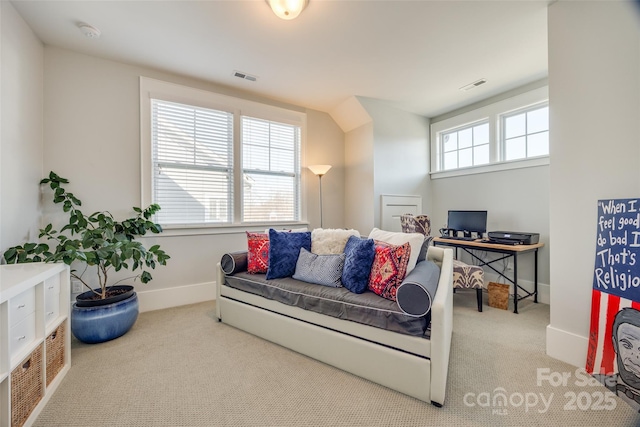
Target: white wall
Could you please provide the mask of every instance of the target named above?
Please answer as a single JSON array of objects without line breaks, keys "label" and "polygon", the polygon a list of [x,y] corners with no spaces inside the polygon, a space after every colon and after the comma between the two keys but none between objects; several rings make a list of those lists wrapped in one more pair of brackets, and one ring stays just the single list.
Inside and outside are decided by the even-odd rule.
[{"label": "white wall", "polygon": [[[323,228],[343,228],[345,220],[344,214],[345,186],[345,176],[346,172],[344,154],[345,134],[328,114],[312,110],[307,110],[307,126],[308,130],[306,155],[307,165],[320,164],[329,164],[333,167],[322,179]],[[306,178],[307,216],[311,228],[320,228],[320,209],[319,186],[318,178],[307,169],[303,173]]]},{"label": "white wall", "polygon": [[[549,165],[530,167],[435,179],[431,181],[432,195],[432,208],[428,212],[432,221],[432,235],[439,235],[438,230],[446,224],[448,210],[488,210],[487,231],[522,231],[539,233],[541,242],[546,245],[538,253],[538,267],[539,301],[549,303],[550,264],[549,207]],[[509,91],[432,119],[432,124],[529,92],[548,85],[546,78]],[[534,274],[534,255],[530,253],[519,256],[518,271],[519,281],[527,290],[533,290]],[[485,268],[485,281],[495,281],[499,277],[489,269]],[[460,254],[465,261],[472,262],[469,256]],[[487,254],[488,258],[497,258],[496,254]],[[494,267],[501,269],[502,263],[495,263]]]},{"label": "white wall", "polygon": [[358,230],[361,235],[368,235],[374,225],[374,196],[373,123],[368,123],[346,133],[345,138],[345,215],[345,228]]},{"label": "white wall", "polygon": [[[549,166],[532,167],[431,180],[433,209],[428,212],[432,220],[432,235],[439,235],[438,230],[446,224],[448,210],[488,210],[487,230],[523,231],[540,233],[540,241],[546,245],[538,251],[538,267],[539,301],[549,304],[549,289],[550,277],[549,260],[550,246],[549,223]],[[534,274],[534,254],[521,254],[518,259],[518,279],[526,289],[533,290]],[[486,281],[496,281],[497,275],[485,267]],[[493,266],[501,270],[502,264],[498,262]],[[466,261],[471,262],[470,257],[461,257]],[[487,257],[498,258],[488,253]]]},{"label": "white wall", "polygon": [[37,239],[40,225],[39,181],[42,176],[43,138],[43,45],[8,1],[1,1],[0,5],[1,11],[1,71],[1,101],[0,170],[0,237],[0,251],[30,239]]},{"label": "white wall", "polygon": [[382,101],[360,97],[356,97],[373,121],[347,133],[345,141],[345,160],[349,168],[346,177],[346,227],[358,229],[362,235],[368,235],[372,228],[381,226],[381,195],[389,194],[398,195],[419,195],[425,201],[430,198],[428,173],[429,157],[429,119],[391,107]]},{"label": "white wall", "polygon": [[425,209],[429,205],[425,202],[430,198],[429,189],[429,119],[421,116],[394,108],[382,101],[366,98],[358,97],[362,105],[373,120],[374,168],[374,227],[381,227],[381,195],[415,195],[422,196]]},{"label": "white wall", "polygon": [[[72,181],[68,189],[83,201],[83,212],[90,213],[99,210],[109,210],[116,218],[131,215],[131,206],[140,206],[140,121],[138,80],[141,75],[270,104],[300,110],[301,108],[255,97],[249,94],[203,82],[154,70],[97,58],[54,47],[47,46],[44,50],[44,153],[31,153],[17,165],[39,163],[38,170],[24,184],[30,186],[29,197],[38,197],[38,182],[43,173],[53,170]],[[150,284],[136,284],[137,291],[142,293],[141,310],[170,306],[212,298],[214,294],[215,264],[226,251],[246,249],[246,236],[243,229],[233,233],[186,236],[161,235],[143,239],[148,244],[159,243],[171,256],[168,265],[152,271],[154,279]],[[325,216],[328,220],[327,224],[337,226],[344,222],[343,190],[342,190],[344,155],[342,147],[344,136],[328,114],[315,111],[308,111],[307,153],[303,164],[328,163],[336,167],[323,183],[328,190],[325,202]],[[303,194],[310,193],[310,199],[317,194],[317,182],[305,174]],[[310,202],[310,228],[319,225],[317,206]],[[55,219],[59,206],[52,206],[47,198],[45,220]],[[3,219],[3,228],[12,226]],[[24,211],[28,206],[23,203],[19,209]]]},{"label": "white wall", "polygon": [[547,354],[577,366],[585,366],[595,251],[597,211],[597,199],[639,197],[640,195],[640,57],[640,11],[630,2],[555,2],[549,6],[549,67],[551,160],[550,175],[550,233],[552,237],[551,260],[551,322],[547,331]]}]

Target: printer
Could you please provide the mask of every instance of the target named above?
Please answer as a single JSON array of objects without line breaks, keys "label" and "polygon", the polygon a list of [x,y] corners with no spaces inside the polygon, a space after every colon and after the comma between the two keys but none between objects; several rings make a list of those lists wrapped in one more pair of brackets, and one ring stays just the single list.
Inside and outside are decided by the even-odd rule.
[{"label": "printer", "polygon": [[488,238],[491,242],[509,244],[513,245],[516,244],[521,244],[526,245],[537,244],[539,241],[539,233],[522,232],[504,231],[492,231],[487,233]]}]

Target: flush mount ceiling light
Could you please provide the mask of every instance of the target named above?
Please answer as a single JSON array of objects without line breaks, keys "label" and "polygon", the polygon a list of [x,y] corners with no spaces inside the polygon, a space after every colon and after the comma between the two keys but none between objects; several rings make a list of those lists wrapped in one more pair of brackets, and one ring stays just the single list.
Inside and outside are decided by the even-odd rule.
[{"label": "flush mount ceiling light", "polygon": [[101,34],[100,30],[88,24],[84,23],[79,23],[78,27],[81,31],[83,35],[89,38],[99,38]]},{"label": "flush mount ceiling light", "polygon": [[308,4],[309,0],[265,0],[269,5],[273,11],[275,15],[282,19],[289,20],[295,19],[306,7]]}]

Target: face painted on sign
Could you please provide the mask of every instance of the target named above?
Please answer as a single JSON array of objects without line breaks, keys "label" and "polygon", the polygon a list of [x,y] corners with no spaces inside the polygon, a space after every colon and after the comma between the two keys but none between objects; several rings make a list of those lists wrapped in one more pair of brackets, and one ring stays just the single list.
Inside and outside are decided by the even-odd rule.
[{"label": "face painted on sign", "polygon": [[622,366],[619,366],[620,371],[623,368],[630,373],[633,373],[640,380],[640,327],[629,323],[624,323],[619,326],[617,336],[617,350],[619,362],[622,362]]}]

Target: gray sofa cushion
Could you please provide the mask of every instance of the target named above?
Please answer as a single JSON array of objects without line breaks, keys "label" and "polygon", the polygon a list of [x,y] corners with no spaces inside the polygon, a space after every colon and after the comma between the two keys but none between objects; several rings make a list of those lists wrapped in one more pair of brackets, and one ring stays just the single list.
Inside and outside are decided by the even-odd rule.
[{"label": "gray sofa cushion", "polygon": [[289,305],[298,307],[334,317],[405,334],[429,338],[430,315],[419,317],[407,315],[400,310],[396,302],[385,299],[369,291],[360,294],[356,294],[343,287],[337,288],[312,284],[296,280],[290,277],[271,280],[266,280],[265,274],[251,274],[244,272],[239,272],[232,276],[226,276],[225,281],[228,286],[242,291],[254,294]]}]

